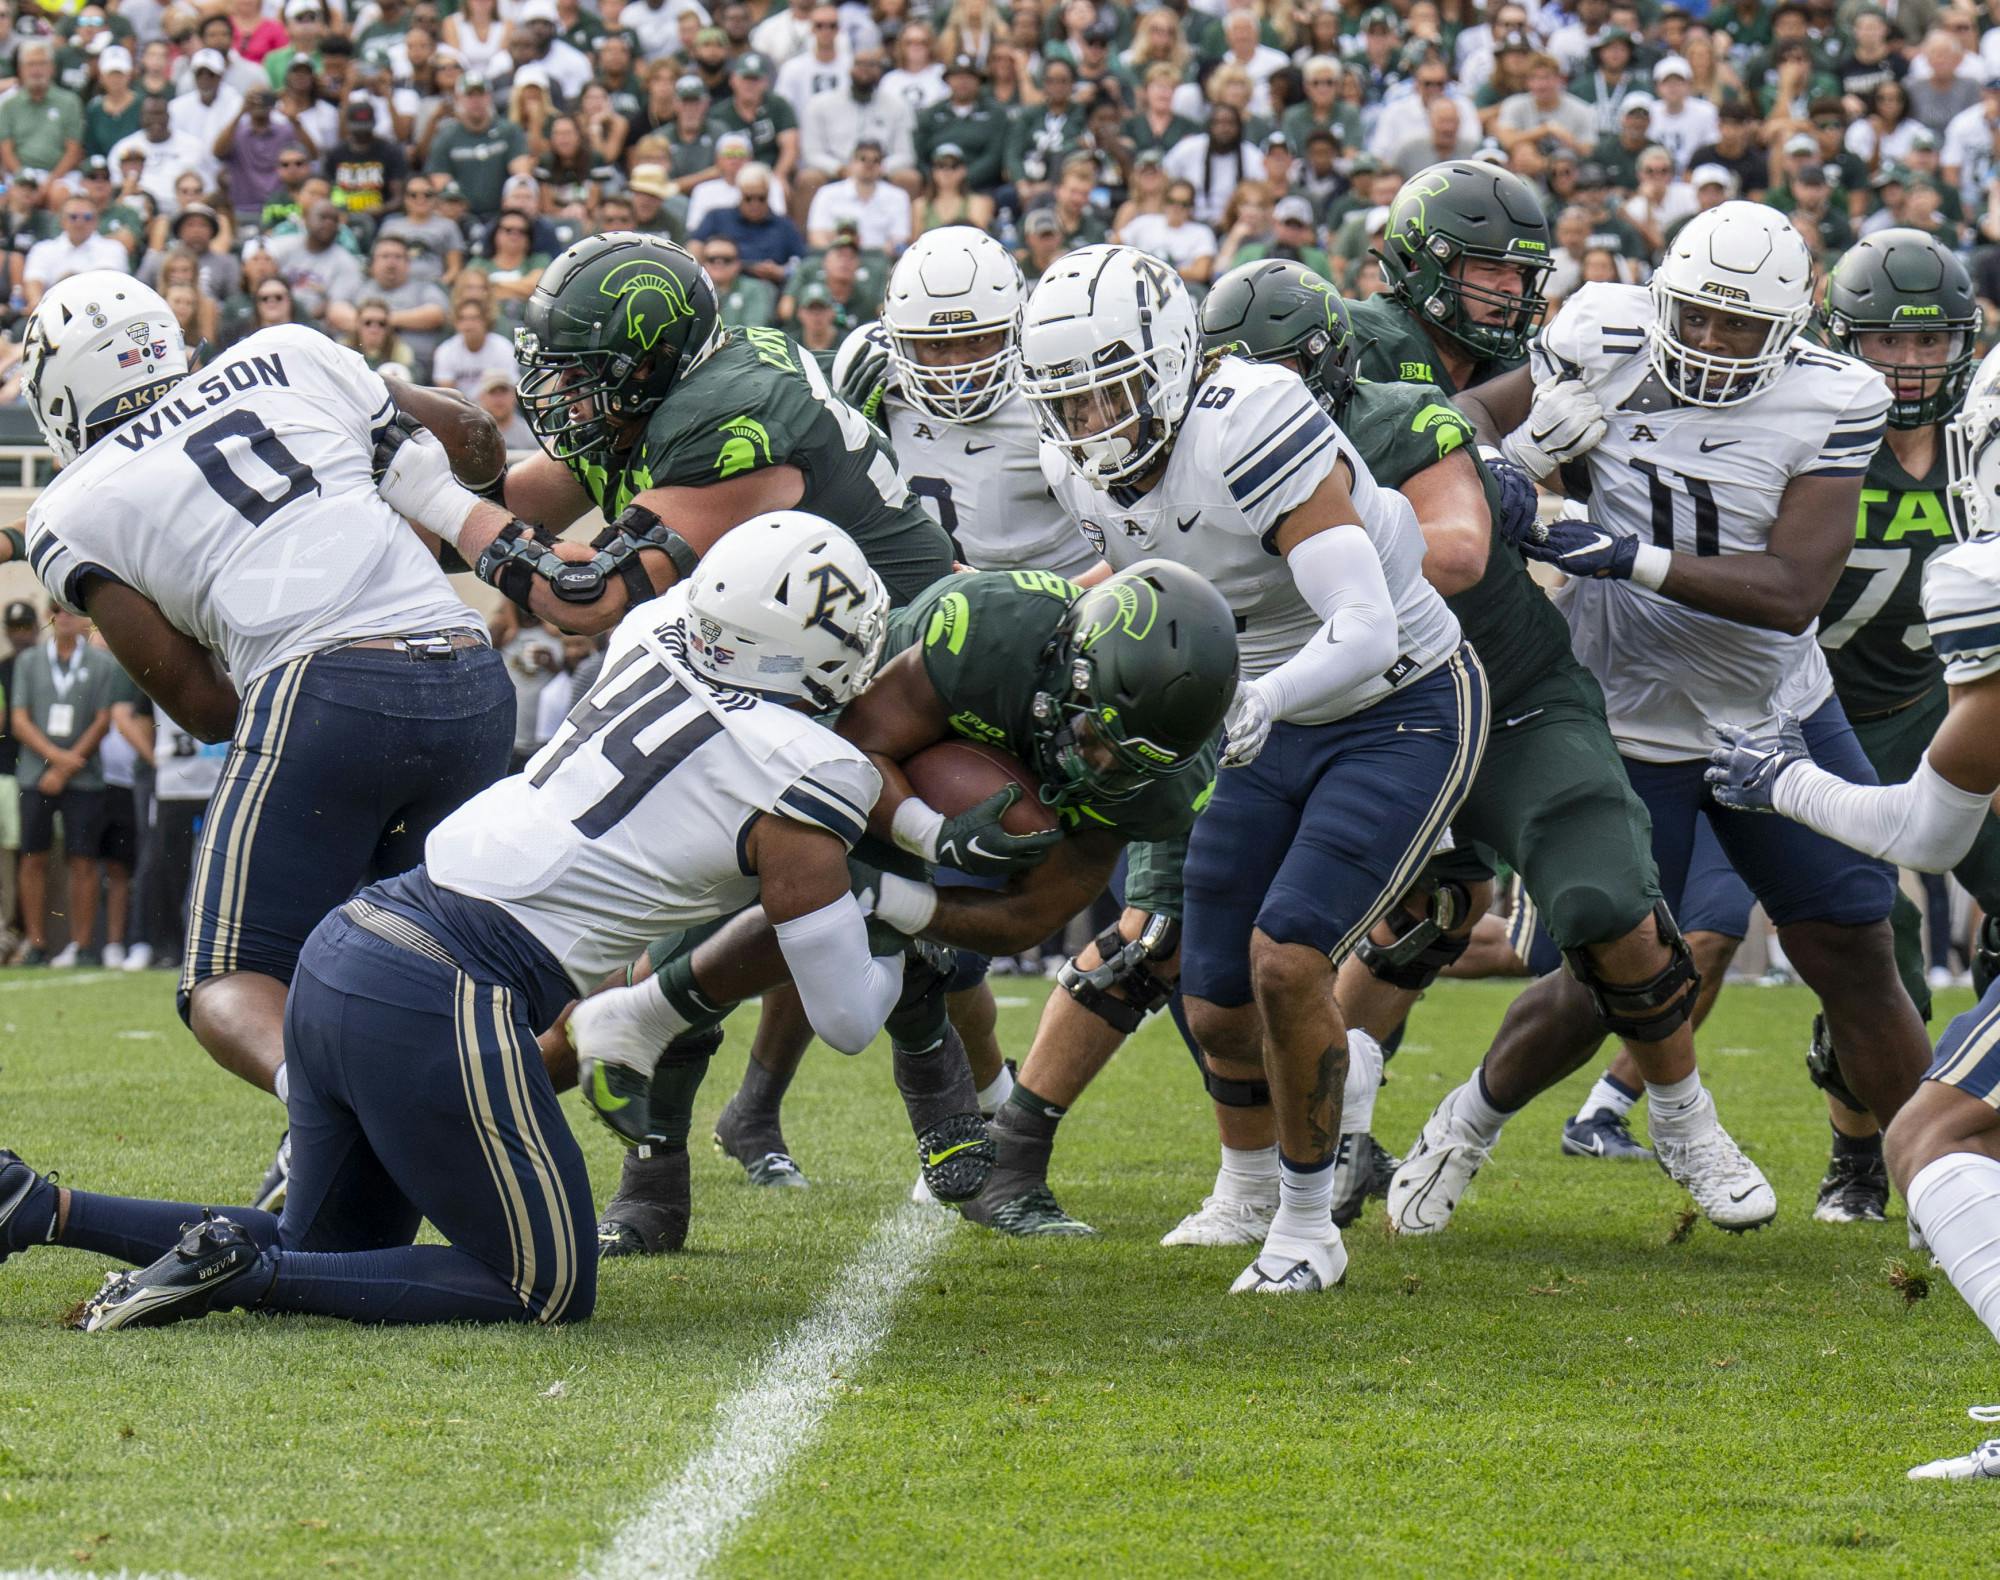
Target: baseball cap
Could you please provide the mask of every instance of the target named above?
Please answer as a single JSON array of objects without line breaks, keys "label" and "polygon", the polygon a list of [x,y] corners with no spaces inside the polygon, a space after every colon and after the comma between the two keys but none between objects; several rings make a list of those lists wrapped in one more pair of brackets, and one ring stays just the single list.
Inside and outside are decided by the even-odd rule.
[{"label": "baseball cap", "polygon": [[727,132],[716,140],[715,149],[718,156],[734,153],[748,158],[754,146],[750,137],[744,132]]},{"label": "baseball cap", "polygon": [[285,20],[291,20],[310,15],[324,16],[324,7],[321,0],[287,0],[283,13]]},{"label": "baseball cap", "polygon": [[185,206],[174,216],[170,228],[171,234],[178,238],[182,223],[189,217],[204,217],[219,231],[219,221],[215,210],[205,203],[195,202]]},{"label": "baseball cap", "polygon": [[678,99],[688,101],[698,100],[708,96],[708,91],[706,86],[698,75],[689,72],[677,78],[675,84],[675,94]]},{"label": "baseball cap", "polygon": [[514,387],[514,378],[501,369],[491,368],[482,373],[477,384],[477,393],[484,393],[490,390]]},{"label": "baseball cap", "polygon": [[1053,212],[1047,209],[1042,209],[1029,214],[1024,221],[1024,233],[1029,236],[1040,235],[1061,235],[1061,226]]},{"label": "baseball cap", "polygon": [[1261,146],[1262,150],[1267,152],[1275,148],[1281,148],[1290,149],[1290,141],[1282,131],[1272,131],[1263,141]]},{"label": "baseball cap", "polygon": [[1583,161],[1579,167],[1577,184],[1580,189],[1597,189],[1605,187],[1608,183],[1608,175],[1604,166],[1598,161]]},{"label": "baseball cap", "polygon": [[546,69],[537,64],[530,62],[516,69],[511,79],[511,86],[517,89],[529,87],[539,87],[547,92],[551,87],[551,80]]},{"label": "baseball cap", "polygon": [[438,189],[437,198],[440,203],[449,202],[462,202],[466,200],[462,188],[455,180],[448,180]]},{"label": "baseball cap", "polygon": [[1694,168],[1689,179],[1696,189],[1710,185],[1720,185],[1732,192],[1736,189],[1736,178],[1726,167],[1715,163],[1707,163]]},{"label": "baseball cap", "polygon": [[1787,139],[1783,145],[1783,153],[1788,156],[1803,155],[1817,157],[1819,153],[1819,145],[1817,139],[1807,133],[1798,133]]},{"label": "baseball cap", "polygon": [[949,63],[944,72],[945,77],[968,73],[983,79],[984,73],[976,60],[969,55],[961,54],[954,57]]},{"label": "baseball cap", "polygon": [[1361,18],[1360,26],[1363,31],[1373,31],[1378,29],[1397,31],[1398,24],[1395,14],[1386,6],[1376,6],[1367,11]]},{"label": "baseball cap", "polygon": [[1311,226],[1314,218],[1311,203],[1302,196],[1290,195],[1279,199],[1272,211],[1277,222],[1291,222]]},{"label": "baseball cap", "polygon": [[375,122],[375,111],[373,105],[364,97],[357,96],[348,100],[343,111],[346,120],[357,125],[365,123],[371,125]]},{"label": "baseball cap", "polygon": [[1631,46],[1633,42],[1632,35],[1624,29],[1617,27],[1607,27],[1590,46],[1590,52],[1593,56],[1612,43],[1621,43]]},{"label": "baseball cap", "polygon": [[103,155],[89,157],[84,163],[83,172],[86,178],[109,178],[111,173],[108,161]]},{"label": "baseball cap", "polygon": [[1682,56],[1667,56],[1654,65],[1652,75],[1656,84],[1670,77],[1677,77],[1692,82],[1692,69],[1690,63]]},{"label": "baseball cap", "polygon": [[1627,95],[1620,105],[1620,116],[1629,116],[1635,113],[1641,113],[1649,115],[1659,102],[1649,94],[1641,93],[1633,93]]},{"label": "baseball cap", "polygon": [[1823,186],[1829,184],[1825,166],[1816,160],[1803,166],[1789,175],[1789,182],[1793,187],[1804,186]]},{"label": "baseball cap", "polygon": [[205,48],[195,52],[191,60],[191,68],[193,72],[209,71],[219,76],[226,72],[226,62],[222,54],[211,48]]},{"label": "baseball cap", "polygon": [[507,196],[522,195],[531,198],[540,198],[540,184],[534,176],[521,173],[508,177],[502,188],[503,202]]},{"label": "baseball cap", "polygon": [[32,604],[24,600],[15,600],[6,605],[4,615],[0,617],[6,627],[31,626],[39,624],[40,617]]},{"label": "baseball cap", "polygon": [[823,283],[815,281],[803,287],[798,296],[797,304],[800,309],[811,307],[832,307],[834,303],[829,291]]},{"label": "baseball cap", "polygon": [[641,165],[633,169],[628,182],[628,190],[664,199],[669,195],[670,177],[666,166],[654,163]]},{"label": "baseball cap", "polygon": [[1382,162],[1370,153],[1359,153],[1352,159],[1350,166],[1350,174],[1356,176],[1378,174],[1383,168]]},{"label": "baseball cap", "polygon": [[1082,36],[1084,42],[1108,44],[1114,40],[1116,32],[1112,25],[1103,21],[1098,21],[1087,27]]},{"label": "baseball cap", "polygon": [[1534,45],[1525,33],[1517,30],[1509,32],[1501,37],[1496,53],[1516,52],[1532,52]]},{"label": "baseball cap", "polygon": [[561,25],[554,0],[525,0],[516,14],[516,20],[524,24],[537,21],[545,22],[553,26]]},{"label": "baseball cap", "polygon": [[1935,134],[1926,128],[1921,128],[1913,132],[1909,140],[1909,148],[1916,150],[1935,151],[1939,145]]},{"label": "baseball cap", "polygon": [[764,56],[754,51],[747,52],[736,61],[731,69],[733,75],[749,79],[765,79],[771,75],[769,63]]},{"label": "baseball cap", "polygon": [[[1890,185],[1908,185],[1910,178],[1910,172],[1899,164],[1890,163],[1883,166],[1872,179],[1871,186],[1878,189]],[[28,174],[24,170],[23,177]]]},{"label": "baseball cap", "polygon": [[939,160],[947,158],[955,159],[962,165],[965,161],[965,155],[961,146],[955,143],[949,142],[938,145],[933,151],[931,160],[934,164]]},{"label": "baseball cap", "polygon": [[460,93],[466,95],[488,93],[491,89],[490,81],[483,73],[471,72],[462,77],[459,87]]},{"label": "baseball cap", "polygon": [[121,72],[128,75],[134,71],[134,62],[130,51],[122,45],[113,44],[103,50],[98,59],[98,67],[100,75],[113,72]]},{"label": "baseball cap", "polygon": [[24,184],[40,186],[47,183],[48,173],[44,170],[32,167],[24,167],[16,174],[16,180]]}]

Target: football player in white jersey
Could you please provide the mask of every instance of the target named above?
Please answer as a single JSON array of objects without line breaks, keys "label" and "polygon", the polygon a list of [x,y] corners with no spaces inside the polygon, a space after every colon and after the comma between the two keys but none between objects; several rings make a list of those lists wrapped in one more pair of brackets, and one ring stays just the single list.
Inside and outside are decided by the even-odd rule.
[{"label": "football player in white jersey", "polygon": [[1193,304],[1173,271],[1131,248],[1096,245],[1058,259],[1030,296],[1022,336],[1025,393],[1037,410],[1051,486],[1115,569],[1156,554],[1188,565],[1221,591],[1238,619],[1243,680],[1227,717],[1226,772],[1189,838],[1180,980],[1192,1029],[1212,1061],[1270,1084],[1281,1150],[1280,1204],[1260,1254],[1232,1286],[1238,1291],[1313,1292],[1340,1282],[1347,1259],[1330,1211],[1348,1049],[1331,991],[1335,967],[1416,875],[1475,776],[1487,729],[1485,680],[1452,615],[1421,573],[1426,544],[1407,501],[1380,487],[1296,373],[1223,355],[1204,360]]},{"label": "football player in white jersey", "polygon": [[[666,928],[695,926],[760,901],[819,1036],[855,1052],[874,1038],[903,986],[902,955],[873,958],[846,859],[882,786],[868,758],[811,717],[846,703],[868,680],[884,647],[889,595],[852,540],[823,519],[785,511],[744,522],[706,555],[688,582],[625,616],[613,635],[601,677],[524,771],[481,792],[430,833],[421,868],[370,886],[318,924],[301,955],[286,1011],[294,1169],[284,1214],[106,1197],[56,1187],[0,1151],[0,1257],[52,1242],[153,1265],[110,1277],[79,1318],[88,1331],[166,1324],[226,1308],[306,1312],[367,1322],[582,1321],[594,1308],[597,1257],[586,1166],[536,1049],[536,1033]],[[588,1104],[627,1140],[647,1134],[646,1080],[665,1043],[710,1012],[698,960],[582,1002],[569,1020]],[[412,1244],[425,1218],[448,1244]]]},{"label": "football player in white jersey", "polygon": [[[415,866],[428,831],[458,804],[506,771],[513,690],[476,614],[451,590],[435,559],[378,491],[373,454],[403,402],[358,356],[303,326],[261,330],[192,376],[176,320],[159,296],[127,275],[101,270],[64,280],[43,298],[24,337],[25,397],[62,469],[28,514],[28,558],[53,600],[95,620],[117,658],[157,703],[204,739],[233,741],[197,854],[179,1008],[198,1039],[223,1067],[284,1099],[282,1009],[298,953],[314,925],[361,883]],[[282,1149],[259,1199],[275,1204],[283,1189]]]},{"label": "football player in white jersey", "polygon": [[[1801,715],[1816,758],[1863,783],[1874,775],[1835,697],[1814,624],[1849,555],[1863,477],[1882,435],[1890,395],[1881,377],[1854,359],[1799,342],[1810,307],[1811,256],[1784,216],[1758,203],[1732,202],[1694,217],[1675,238],[1650,287],[1583,285],[1539,338],[1527,368],[1468,398],[1471,409],[1496,413],[1534,393],[1528,418],[1506,438],[1506,451],[1541,479],[1569,460],[1563,478],[1588,491],[1588,513],[1553,523],[1523,550],[1571,577],[1558,596],[1579,659],[1597,675],[1628,777],[1651,813],[1655,857],[1669,905],[1679,906],[1697,821],[1703,817],[1778,929],[1791,962],[1820,998],[1848,1087],[1885,1123],[1914,1091],[1929,1053],[1921,1021],[1896,975],[1888,917],[1896,886],[1892,869],[1799,827],[1729,812],[1708,796],[1702,773],[1720,727],[1763,727],[1783,709]],[[1555,1014],[1544,1027],[1489,1054],[1482,1074],[1496,1100],[1425,1141],[1484,1153],[1509,1114],[1575,1066],[1588,1035]],[[1649,1087],[1654,1128],[1708,1123],[1714,1107],[1691,1068],[1682,1093]],[[1736,1151],[1718,1125],[1712,1144]]]},{"label": "football player in white jersey", "polygon": [[[1781,813],[1829,837],[1898,866],[1944,873],[1963,860],[1982,830],[2000,781],[2000,456],[2000,350],[1987,355],[1960,414],[1947,426],[1949,485],[1958,506],[1960,545],[1929,560],[1921,596],[1933,646],[1945,663],[1949,709],[1912,778],[1885,787],[1827,770],[1797,719],[1726,733],[1707,774],[1716,800],[1729,808]],[[1946,1028],[1924,1080],[1888,1126],[1885,1149],[1890,1172],[1908,1202],[1911,1222],[1982,1323],[2000,1340],[2000,1015],[2000,982]],[[1915,1467],[1911,1479],[2000,1479],[2000,1440],[1989,1440],[1967,1455]],[[1983,1406],[1970,1412],[1977,1421],[1996,1418]]]}]

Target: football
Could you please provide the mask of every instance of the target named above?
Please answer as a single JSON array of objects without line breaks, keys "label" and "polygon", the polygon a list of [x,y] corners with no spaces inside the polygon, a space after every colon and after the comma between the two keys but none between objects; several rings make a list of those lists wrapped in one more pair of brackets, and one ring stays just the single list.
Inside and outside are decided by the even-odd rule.
[{"label": "football", "polygon": [[1038,799],[1039,782],[1022,761],[993,747],[966,741],[943,741],[919,752],[901,764],[916,793],[947,817],[965,811],[1012,783],[1022,786],[1026,794],[1005,813],[1001,825],[1008,833],[1023,834],[1045,831],[1059,826],[1055,814]]}]

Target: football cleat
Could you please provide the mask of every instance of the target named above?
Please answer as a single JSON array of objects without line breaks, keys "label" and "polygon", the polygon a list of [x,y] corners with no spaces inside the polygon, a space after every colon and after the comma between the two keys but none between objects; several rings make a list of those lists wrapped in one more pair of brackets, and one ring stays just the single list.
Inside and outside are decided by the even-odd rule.
[{"label": "football cleat", "polygon": [[578,1064],[579,1090],[588,1109],[628,1147],[643,1145],[651,1133],[649,1098],[652,1071],[581,1057]]},{"label": "football cleat", "polygon": [[990,1189],[971,1201],[963,1203],[960,1210],[967,1219],[1005,1235],[1020,1237],[1089,1237],[1097,1233],[1093,1227],[1068,1215],[1045,1184],[1036,1184],[1001,1201],[993,1201]]},{"label": "football cleat", "polygon": [[1261,1244],[1268,1234],[1278,1205],[1276,1194],[1267,1200],[1243,1201],[1212,1194],[1205,1198],[1197,1211],[1184,1217],[1178,1225],[1161,1238],[1160,1245],[1169,1247],[1190,1246],[1206,1247]]},{"label": "football cleat", "polygon": [[1813,1219],[1823,1223],[1884,1222],[1889,1194],[1889,1183],[1883,1156],[1877,1153],[1859,1156],[1836,1154],[1830,1158],[1826,1174],[1820,1184]]},{"label": "football cleat", "polygon": [[1446,1095],[1427,1120],[1413,1148],[1395,1172],[1387,1193],[1387,1212],[1393,1232],[1416,1236],[1438,1232],[1446,1228],[1467,1187],[1490,1156],[1490,1146],[1456,1121],[1456,1101],[1463,1086]]},{"label": "football cleat", "polygon": [[1384,1196],[1400,1162],[1376,1141],[1372,1134],[1361,1132],[1344,1135],[1336,1158],[1333,1191],[1332,1222],[1344,1230],[1357,1220],[1367,1198]]},{"label": "football cleat", "polygon": [[4,1263],[12,1252],[9,1248],[9,1224],[42,1184],[54,1186],[57,1178],[53,1173],[45,1177],[38,1175],[11,1150],[0,1149],[0,1263]]},{"label": "football cleat", "polygon": [[99,1292],[84,1303],[72,1325],[94,1334],[125,1328],[162,1326],[238,1306],[263,1255],[245,1230],[227,1218],[205,1217],[201,1222],[184,1226],[182,1239],[162,1257],[145,1269],[109,1274]]},{"label": "football cleat", "polygon": [[1324,1292],[1343,1283],[1349,1258],[1337,1229],[1326,1242],[1318,1242],[1276,1237],[1269,1238],[1258,1256],[1231,1285],[1230,1293],[1292,1294]]},{"label": "football cleat", "polygon": [[669,1153],[646,1155],[637,1150],[626,1153],[617,1190],[605,1207],[597,1227],[598,1254],[603,1258],[672,1254],[684,1248],[691,1217],[690,1157],[685,1148]]},{"label": "football cleat", "polygon": [[762,1124],[737,1112],[737,1098],[732,1097],[718,1116],[712,1136],[715,1146],[743,1166],[749,1183],[759,1187],[802,1189],[809,1187],[809,1181],[788,1150],[776,1118]]},{"label": "football cleat", "polygon": [[1721,1126],[1715,1115],[1713,1095],[1702,1091],[1703,1110],[1689,1133],[1677,1134],[1662,1131],[1657,1125],[1652,1139],[1660,1167],[1692,1196],[1703,1215],[1718,1227],[1734,1234],[1756,1229],[1774,1220],[1777,1212],[1776,1195],[1761,1172]]},{"label": "football cleat", "polygon": [[[1914,1467],[1906,1473],[1909,1480],[1961,1480],[2000,1479],[2000,1440],[1987,1440],[1966,1455],[1934,1461]],[[1969,1407],[1967,1414],[1975,1421],[1986,1425],[2000,1418],[2000,1407],[1990,1406]]]},{"label": "football cleat", "polygon": [[282,1212],[288,1189],[291,1160],[290,1134],[288,1129],[280,1140],[272,1161],[252,1198],[251,1205],[258,1210],[276,1214]]},{"label": "football cleat", "polygon": [[916,1146],[921,1175],[936,1199],[944,1203],[965,1203],[978,1196],[989,1180],[997,1158],[997,1148],[984,1119],[976,1112],[949,1115],[928,1127],[917,1137]]},{"label": "football cleat", "polygon": [[1566,1156],[1599,1158],[1611,1161],[1650,1161],[1655,1157],[1652,1150],[1636,1141],[1631,1132],[1627,1117],[1607,1108],[1599,1108],[1586,1118],[1572,1117],[1564,1123],[1560,1145],[1561,1153]]}]

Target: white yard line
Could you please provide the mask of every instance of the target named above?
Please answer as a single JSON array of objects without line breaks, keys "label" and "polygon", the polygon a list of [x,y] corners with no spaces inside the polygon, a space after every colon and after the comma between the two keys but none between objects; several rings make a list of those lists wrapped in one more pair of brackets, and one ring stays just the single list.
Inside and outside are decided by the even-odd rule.
[{"label": "white yard line", "polygon": [[186,1580],[178,1574],[158,1575],[124,1570],[80,1572],[36,1568],[23,1570],[0,1570],[0,1580]]},{"label": "white yard line", "polygon": [[[65,969],[27,979],[0,982],[0,992],[6,992],[54,986],[80,986],[124,976],[123,972],[101,971],[77,971]],[[0,1580],[13,1580],[13,1572],[0,1572]]]},{"label": "white yard line", "polygon": [[928,1207],[906,1205],[889,1214],[801,1324],[774,1350],[750,1385],[720,1403],[715,1438],[674,1479],[658,1488],[643,1511],[620,1529],[603,1554],[583,1570],[588,1580],[649,1580],[696,1575],[724,1551],[735,1531],[778,1486],[791,1462],[807,1447],[835,1401],[839,1388],[887,1336],[899,1296],[924,1273],[958,1223],[956,1216]]}]

